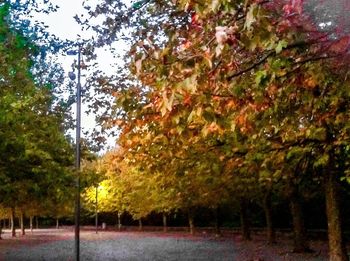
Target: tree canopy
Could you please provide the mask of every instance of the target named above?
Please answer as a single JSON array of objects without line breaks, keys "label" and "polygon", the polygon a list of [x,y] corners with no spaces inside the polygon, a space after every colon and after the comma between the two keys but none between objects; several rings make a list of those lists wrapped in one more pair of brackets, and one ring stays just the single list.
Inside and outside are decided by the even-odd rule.
[{"label": "tree canopy", "polygon": [[[71,171],[72,159],[72,147],[64,133],[63,116],[59,107],[56,103],[55,91],[60,87],[60,81],[55,82],[55,75],[61,75],[60,67],[51,67],[40,58],[41,49],[31,37],[29,33],[22,30],[20,21],[13,21],[17,16],[26,9],[20,9],[18,3],[6,2],[0,5],[0,99],[0,192],[1,196],[0,203],[3,207],[12,208],[18,208],[24,211],[32,210],[33,203],[47,205],[50,200],[60,201],[64,191],[71,185],[73,176]],[[28,1],[22,8],[29,5]]]},{"label": "tree canopy", "polygon": [[[327,1],[277,0],[219,0],[211,1],[173,0],[144,0],[131,2],[102,0],[94,9],[85,2],[89,17],[75,17],[83,26],[92,27],[97,33],[97,40],[83,49],[91,62],[95,57],[94,48],[110,46],[115,51],[115,44],[121,39],[130,47],[115,75],[109,78],[104,72],[96,71],[87,82],[96,88],[92,110],[105,106],[105,111],[99,119],[102,130],[118,128],[116,148],[102,157],[84,162],[86,208],[92,210],[94,192],[103,187],[106,192],[101,199],[101,209],[111,212],[127,212],[139,220],[154,212],[166,214],[180,210],[187,213],[192,228],[195,208],[205,207],[217,210],[223,205],[239,205],[243,236],[249,240],[247,212],[250,201],[263,206],[269,233],[269,241],[273,242],[271,199],[288,200],[293,220],[295,251],[307,251],[309,247],[305,235],[302,202],[316,194],[324,196],[325,200],[331,260],[347,260],[343,239],[339,195],[349,174],[350,97],[348,72],[350,39],[348,21],[340,16],[349,7],[341,1],[330,11]],[[9,5],[2,5],[0,31],[0,65],[0,111],[0,169],[4,182],[0,187],[5,196],[0,203],[6,206],[25,204],[27,196],[42,193],[39,188],[56,184],[48,193],[53,195],[54,202],[60,201],[64,191],[59,185],[70,181],[70,147],[62,133],[62,108],[52,101],[53,95],[48,77],[38,77],[43,70],[34,70],[40,50],[26,33],[17,31],[15,26],[9,26]],[[102,18],[103,22],[96,25],[93,18]]]},{"label": "tree canopy", "polygon": [[[335,203],[334,187],[346,176],[349,157],[349,115],[348,68],[349,44],[348,27],[340,18],[338,9],[325,15],[326,2],[319,4],[314,1],[194,1],[181,0],[177,1],[138,1],[128,8],[120,2],[104,1],[90,12],[91,16],[103,15],[106,21],[96,30],[100,33],[99,44],[112,44],[119,37],[124,37],[126,27],[130,34],[125,37],[131,44],[130,51],[124,61],[129,65],[130,74],[122,73],[103,86],[103,91],[115,97],[114,110],[102,119],[107,126],[119,126],[121,132],[117,142],[124,153],[124,160],[134,169],[143,174],[143,182],[162,187],[164,180],[155,178],[160,174],[172,190],[176,191],[176,207],[184,208],[202,204],[215,206],[232,197],[239,199],[259,197],[260,193],[280,192],[291,201],[292,211],[297,209],[295,199],[312,194],[306,187],[313,186],[326,189],[327,212],[329,220],[332,220],[331,208]],[[331,245],[331,255],[345,256],[344,252]],[[149,185],[142,184],[142,190]],[[330,242],[334,239],[330,232]]]}]

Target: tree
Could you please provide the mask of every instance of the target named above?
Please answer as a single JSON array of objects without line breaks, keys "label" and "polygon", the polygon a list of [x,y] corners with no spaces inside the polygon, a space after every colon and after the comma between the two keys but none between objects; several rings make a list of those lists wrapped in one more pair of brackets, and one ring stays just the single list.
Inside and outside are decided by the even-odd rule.
[{"label": "tree", "polygon": [[[72,162],[72,149],[63,132],[62,125],[62,116],[54,105],[53,86],[44,81],[37,80],[39,66],[34,69],[35,59],[39,49],[28,36],[16,26],[19,21],[11,24],[13,17],[19,14],[15,11],[18,3],[6,2],[0,5],[0,55],[2,62],[0,68],[1,85],[0,96],[1,103],[0,112],[0,142],[1,146],[0,153],[0,190],[2,195],[1,202],[4,206],[11,208],[11,215],[13,220],[16,208],[20,209],[22,217],[30,200],[38,200],[48,192],[52,186],[70,182],[71,178],[70,166]],[[15,237],[14,226],[12,232]],[[21,232],[24,234],[24,227]]]},{"label": "tree", "polygon": [[[343,58],[348,56],[349,38],[346,34],[334,35],[322,30],[305,15],[303,1],[219,1],[209,2],[180,0],[175,2],[161,1],[140,1],[127,12],[122,8],[110,8],[105,4],[98,7],[98,12],[107,14],[105,34],[100,37],[108,43],[114,40],[122,21],[128,21],[138,34],[134,37],[135,43],[131,48],[130,54],[133,58],[130,64],[131,71],[142,84],[129,81],[130,85],[122,89],[115,88],[110,91],[116,98],[117,110],[110,121],[121,128],[120,144],[138,157],[145,154],[154,160],[159,155],[163,164],[171,161],[174,156],[160,150],[178,142],[186,146],[174,146],[183,154],[188,155],[186,149],[204,146],[211,142],[214,147],[223,148],[216,156],[223,157],[228,163],[231,158],[238,161],[251,149],[255,154],[262,153],[271,157],[277,151],[285,168],[291,170],[281,174],[288,184],[296,185],[297,191],[307,174],[306,170],[313,170],[324,182],[329,226],[330,260],[346,260],[337,197],[337,185],[345,170],[340,156],[348,145],[348,109],[347,74],[348,64]],[[243,182],[247,173],[243,169],[237,177]],[[110,17],[122,11],[126,14],[115,20]],[[301,250],[308,249],[300,236]],[[149,17],[149,23],[142,23],[142,19]],[[298,209],[294,200],[291,209]],[[156,162],[147,161],[153,165],[160,165]],[[141,16],[130,14],[144,12]],[[187,168],[190,164],[180,166]]]}]

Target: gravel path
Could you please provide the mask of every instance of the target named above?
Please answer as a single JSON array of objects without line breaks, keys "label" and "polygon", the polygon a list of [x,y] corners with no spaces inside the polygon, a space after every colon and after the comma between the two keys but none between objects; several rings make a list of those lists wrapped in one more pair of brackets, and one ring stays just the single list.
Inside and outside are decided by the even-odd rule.
[{"label": "gravel path", "polygon": [[[150,260],[150,261],[163,260],[169,261],[176,260],[214,260],[212,261],[239,260],[234,257],[234,251],[232,242],[211,240],[210,239],[196,238],[160,237],[156,235],[152,235],[139,233],[114,233],[102,232],[97,235],[92,232],[83,232],[81,236],[81,260],[97,261],[98,260],[123,260],[127,261]],[[33,260],[37,261],[42,260],[55,260],[59,261],[70,260],[74,260],[74,242],[70,231],[68,238],[51,239],[54,240],[46,243],[42,242],[35,245],[22,245],[8,248],[4,251],[3,256],[0,260],[19,261]]]},{"label": "gravel path", "polygon": [[[262,235],[255,235],[253,241],[243,242],[238,235],[227,236],[218,239],[206,233],[198,233],[196,237],[183,232],[162,233],[158,232],[130,232],[102,231],[97,234],[91,230],[82,230],[81,235],[81,261],[115,260],[128,261],[194,261],[198,260],[213,261],[328,261],[328,251],[326,241],[311,241],[311,247],[316,252],[308,254],[295,254],[290,252],[291,246],[291,239],[280,237],[278,244],[270,246],[266,244],[266,238]],[[5,231],[4,240],[0,240],[0,261],[40,261],[45,260],[74,261],[74,234],[71,227],[70,229],[41,229],[28,232],[26,236],[19,236],[11,239],[9,231]]]}]

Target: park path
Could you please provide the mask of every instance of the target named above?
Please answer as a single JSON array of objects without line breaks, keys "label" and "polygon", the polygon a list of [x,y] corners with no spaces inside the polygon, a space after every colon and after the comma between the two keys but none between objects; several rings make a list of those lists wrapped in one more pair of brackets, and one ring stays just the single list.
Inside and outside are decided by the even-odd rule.
[{"label": "park path", "polygon": [[[185,233],[136,232],[126,232],[104,231],[97,233],[90,231],[81,231],[81,261],[117,260],[124,261],[185,261],[189,260],[222,261],[308,261],[327,261],[326,254],[322,243],[316,243],[315,247],[321,250],[313,254],[305,255],[292,254],[288,252],[288,246],[282,243],[272,247],[267,245],[262,241],[256,240],[252,242],[241,242],[238,237],[226,237],[217,239],[210,236],[201,234],[196,236],[191,236]],[[33,232],[28,232],[25,237],[18,236],[17,238],[13,239],[9,237],[9,230],[4,236],[5,239],[0,241],[0,261],[31,261],[48,260],[67,261],[74,260],[74,235],[72,229],[40,229]]]},{"label": "park path", "polygon": [[[165,234],[161,237],[159,233],[117,232],[100,232],[97,234],[91,231],[81,231],[81,261],[89,260],[93,261],[104,260],[121,260],[125,261],[150,260],[214,260],[223,261],[235,260],[233,246],[232,242],[226,241],[218,241],[196,237],[183,236],[174,234]],[[74,260],[74,236],[72,230],[36,230],[32,235],[29,231],[26,236],[13,239],[9,238],[7,232],[4,237],[5,239],[0,242],[0,260],[17,261],[36,260],[55,260],[59,261],[70,260]]]}]

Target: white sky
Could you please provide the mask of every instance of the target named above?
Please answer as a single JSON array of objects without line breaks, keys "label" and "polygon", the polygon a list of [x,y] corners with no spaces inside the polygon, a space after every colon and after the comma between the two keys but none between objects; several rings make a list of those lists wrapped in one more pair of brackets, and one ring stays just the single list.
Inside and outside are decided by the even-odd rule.
[{"label": "white sky", "polygon": [[[82,31],[81,26],[77,23],[73,17],[77,14],[79,15],[86,12],[82,6],[83,0],[53,0],[52,3],[60,7],[57,12],[48,14],[36,14],[34,19],[44,23],[48,26],[47,30],[63,40],[67,39],[70,40],[75,41],[79,39],[78,35],[80,35],[82,39],[88,39],[96,34],[92,31]],[[98,59],[100,65],[100,69],[108,74],[113,73],[111,63],[112,65],[111,55],[107,52],[99,49],[98,54]],[[95,125],[94,115],[87,115],[83,112],[87,109],[87,105],[82,104],[82,119],[81,124],[83,130],[87,130],[92,129]],[[68,73],[71,69],[71,65],[77,57],[71,56],[62,56],[58,61],[62,63],[68,78]],[[108,146],[114,146],[115,142],[115,138],[108,138]],[[96,4],[99,0],[89,0],[90,5]],[[72,112],[75,116],[76,105],[73,103]],[[75,129],[70,133],[73,138],[75,138]],[[82,85],[84,85],[84,77],[82,77]],[[82,71],[82,75],[87,72]]]},{"label": "white sky", "polygon": [[[63,39],[76,40],[77,38],[77,34],[82,34],[81,28],[75,21],[73,17],[77,14],[84,12],[82,6],[83,0],[55,0],[51,2],[60,7],[57,12],[48,14],[39,14],[34,18],[40,21],[44,21],[49,27],[49,30],[59,37]],[[98,2],[92,0],[90,2]]]}]

